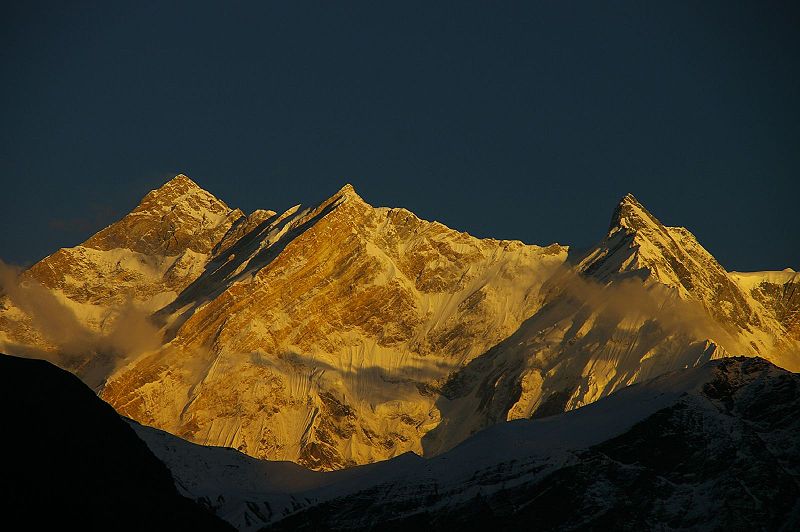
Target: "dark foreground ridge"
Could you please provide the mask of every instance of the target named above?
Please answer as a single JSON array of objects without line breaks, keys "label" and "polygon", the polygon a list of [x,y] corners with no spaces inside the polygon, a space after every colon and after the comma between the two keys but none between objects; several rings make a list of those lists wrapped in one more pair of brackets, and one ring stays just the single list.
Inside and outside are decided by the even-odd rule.
[{"label": "dark foreground ridge", "polygon": [[4,523],[16,523],[19,530],[28,530],[45,528],[90,530],[233,530],[230,526],[177,492],[171,474],[112,408],[101,400],[75,376],[47,362],[0,355],[0,414],[3,420],[2,457],[2,519]]}]

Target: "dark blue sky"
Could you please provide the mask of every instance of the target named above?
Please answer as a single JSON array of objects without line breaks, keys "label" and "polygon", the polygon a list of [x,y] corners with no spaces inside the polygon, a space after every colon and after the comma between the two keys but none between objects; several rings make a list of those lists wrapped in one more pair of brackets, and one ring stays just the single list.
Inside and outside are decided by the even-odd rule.
[{"label": "dark blue sky", "polygon": [[373,205],[404,206],[421,216],[476,235],[586,246],[602,237],[617,199],[630,191],[666,224],[687,226],[729,270],[800,268],[800,74],[800,19],[796,2],[555,2],[351,3],[127,2],[47,3],[26,1],[4,6],[0,22],[2,134],[0,141],[0,175],[4,191],[0,259],[27,264],[63,246],[73,246],[134,207],[142,195],[176,173],[185,173],[233,207],[283,209],[295,203],[321,200],[349,181]]}]

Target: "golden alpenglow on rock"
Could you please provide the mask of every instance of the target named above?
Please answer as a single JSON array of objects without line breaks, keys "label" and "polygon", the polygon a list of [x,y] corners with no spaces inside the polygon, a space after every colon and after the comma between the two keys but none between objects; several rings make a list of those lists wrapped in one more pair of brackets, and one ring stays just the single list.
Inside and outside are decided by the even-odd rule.
[{"label": "golden alpenglow on rock", "polygon": [[[580,257],[558,243],[542,247],[509,240],[480,239],[419,218],[405,209],[372,207],[348,184],[318,206],[296,206],[281,214],[263,209],[246,216],[180,174],[160,188],[149,193],[131,213],[74,248],[60,250],[21,273],[4,270],[0,317],[0,349],[48,358],[79,375],[121,414],[198,443],[232,447],[257,458],[293,461],[313,469],[330,470],[387,459],[409,451],[428,456],[446,451],[485,426],[510,419],[546,416],[583,406],[629,384],[730,354],[762,356],[790,370],[800,369],[798,278],[794,272],[727,273],[687,229],[664,226],[629,194],[617,206],[607,237]],[[65,336],[65,323],[76,332]]]}]

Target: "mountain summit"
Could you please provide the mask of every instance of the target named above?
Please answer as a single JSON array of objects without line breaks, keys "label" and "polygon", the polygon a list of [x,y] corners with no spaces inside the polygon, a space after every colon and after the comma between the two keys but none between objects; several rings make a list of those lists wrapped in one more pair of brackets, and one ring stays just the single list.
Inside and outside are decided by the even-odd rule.
[{"label": "mountain summit", "polygon": [[[510,419],[546,416],[588,404],[632,383],[730,354],[761,355],[790,370],[799,368],[797,276],[765,274],[757,278],[726,272],[686,229],[664,226],[630,194],[616,207],[608,234],[577,262],[567,261],[568,248],[556,244],[537,246],[515,241],[478,238],[420,218],[402,208],[373,208],[348,184],[317,205],[293,207],[282,213],[261,209],[248,215],[230,207],[181,174],[146,196],[131,213],[74,248],[59,250],[21,274],[21,286],[36,286],[49,295],[46,309],[25,295],[33,288],[10,291],[0,299],[0,342],[7,351],[48,357],[81,376],[123,415],[199,443],[229,446],[256,457],[294,461],[315,469],[334,469],[386,459],[410,451],[429,456],[444,452],[482,428]],[[78,350],[51,328],[53,314],[73,317],[83,342]]]},{"label": "mountain summit", "polygon": [[[754,354],[785,353],[793,350],[792,341],[786,338],[787,329],[778,316],[767,308],[772,304],[752,296],[749,289],[737,283],[737,277],[729,274],[686,228],[665,226],[642,206],[632,195],[627,194],[615,209],[607,236],[580,261],[578,268],[583,274],[604,283],[635,277],[671,288],[681,298],[688,301],[697,301],[723,328],[729,350]],[[781,363],[792,365],[787,359]]]},{"label": "mountain summit", "polygon": [[609,230],[610,233],[616,229],[625,229],[633,231],[640,230],[648,226],[661,226],[660,222],[652,216],[636,198],[632,194],[628,193],[619,202],[613,213]]},{"label": "mountain summit", "polygon": [[222,201],[203,189],[183,174],[179,174],[161,187],[148,193],[134,210],[121,220],[98,233],[85,242],[83,246],[106,251],[121,248],[148,255],[160,255],[173,256],[189,250],[199,253],[208,253],[215,243],[229,230],[231,226],[243,213],[237,209],[233,211]]}]

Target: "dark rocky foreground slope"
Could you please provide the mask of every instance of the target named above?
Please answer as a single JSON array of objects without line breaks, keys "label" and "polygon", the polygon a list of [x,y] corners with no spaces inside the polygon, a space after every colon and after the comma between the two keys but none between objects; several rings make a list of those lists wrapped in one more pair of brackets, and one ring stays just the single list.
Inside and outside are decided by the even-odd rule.
[{"label": "dark rocky foreground slope", "polygon": [[[760,358],[731,358],[709,362],[705,367],[675,373],[630,388],[588,407],[543,420],[506,423],[481,433],[450,452],[411,470],[401,481],[376,484],[350,494],[324,501],[273,524],[269,530],[317,530],[321,529],[382,530],[434,529],[439,530],[490,529],[495,530],[651,530],[674,529],[715,530],[798,530],[800,524],[800,376],[778,368]],[[607,437],[626,421],[654,409],[624,432]],[[540,441],[548,436],[556,441]]]},{"label": "dark rocky foreground slope", "polygon": [[0,355],[0,412],[3,428],[1,516],[4,524],[16,523],[17,530],[51,528],[89,530],[233,530],[229,525],[177,492],[170,471],[150,451],[125,421],[76,377],[44,361]]}]

